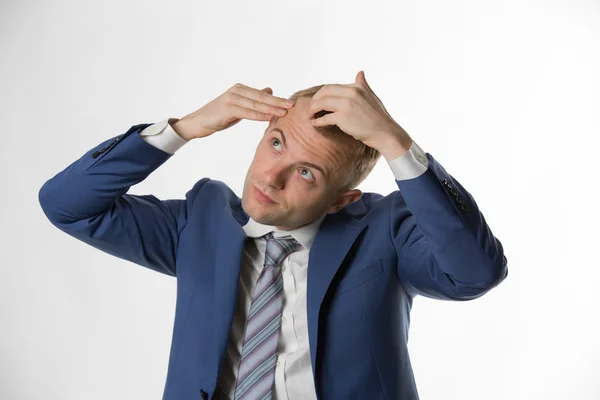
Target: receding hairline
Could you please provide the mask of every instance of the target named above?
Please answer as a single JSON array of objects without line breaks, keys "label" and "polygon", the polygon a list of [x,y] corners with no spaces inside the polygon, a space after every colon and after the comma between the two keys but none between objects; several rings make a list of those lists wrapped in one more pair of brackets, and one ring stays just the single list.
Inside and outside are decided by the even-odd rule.
[{"label": "receding hairline", "polygon": [[[381,153],[361,143],[358,150],[354,142],[361,142],[344,132],[335,125],[329,126],[321,126],[313,127],[326,138],[337,138],[339,133],[344,140],[334,142],[341,144],[344,142],[350,144],[349,151],[343,151],[337,155],[341,157],[339,160],[342,164],[338,167],[332,170],[329,180],[331,184],[339,180],[341,183],[340,189],[347,190],[356,187],[373,168]],[[322,84],[294,92],[288,99],[296,102],[301,98],[311,99],[324,85]],[[317,118],[330,112],[321,111],[312,116]],[[276,123],[280,118],[276,115],[271,119],[271,123]],[[360,159],[360,163],[355,165],[351,163],[357,157]],[[366,166],[366,162],[370,165]]]}]

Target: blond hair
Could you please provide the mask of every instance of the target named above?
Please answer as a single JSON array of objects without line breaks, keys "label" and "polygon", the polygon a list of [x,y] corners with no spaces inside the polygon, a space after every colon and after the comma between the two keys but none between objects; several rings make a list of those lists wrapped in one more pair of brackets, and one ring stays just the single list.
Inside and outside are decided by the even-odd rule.
[{"label": "blond hair", "polygon": [[[335,178],[338,182],[338,187],[340,192],[356,188],[369,174],[373,169],[381,155],[379,151],[366,145],[352,136],[346,133],[336,125],[314,126],[314,128],[326,138],[341,144],[345,147],[345,151],[339,152],[344,156],[346,168],[336,168],[335,174]],[[301,97],[306,97],[311,98],[325,85],[318,85],[302,90],[298,91],[292,94],[289,99],[295,101]],[[318,118],[332,112],[323,110],[316,113],[313,117]],[[277,121],[279,117],[275,116],[273,122]]]}]

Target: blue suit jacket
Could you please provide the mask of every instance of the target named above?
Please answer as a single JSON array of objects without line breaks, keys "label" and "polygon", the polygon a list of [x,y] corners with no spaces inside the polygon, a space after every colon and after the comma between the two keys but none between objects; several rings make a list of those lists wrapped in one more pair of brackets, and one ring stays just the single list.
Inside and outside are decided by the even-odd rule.
[{"label": "blue suit jacket", "polygon": [[[385,196],[375,193],[364,193],[360,199],[336,213],[326,215],[316,236],[309,257],[307,284],[307,310],[310,351],[315,387],[319,399],[419,399],[407,348],[412,298],[418,294],[445,300],[468,300],[478,298],[507,277],[507,261],[500,241],[495,238],[472,197],[428,152],[429,168],[420,177],[396,182],[399,189]],[[241,199],[223,182],[202,178],[186,194],[184,199],[160,200],[152,195],[131,195],[126,193],[172,156],[148,143],[138,133],[150,124],[141,124],[96,146],[44,184],[39,193],[40,206],[52,224],[73,237],[114,256],[177,278],[176,308],[168,371],[163,399],[186,400],[209,398],[214,392],[230,332],[238,288],[243,248],[246,236],[242,228],[249,218],[241,207]]]}]

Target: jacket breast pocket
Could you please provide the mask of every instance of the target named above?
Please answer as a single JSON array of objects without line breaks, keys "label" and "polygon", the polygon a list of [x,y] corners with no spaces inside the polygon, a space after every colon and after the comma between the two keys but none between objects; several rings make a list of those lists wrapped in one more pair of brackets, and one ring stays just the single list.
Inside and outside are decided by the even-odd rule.
[{"label": "jacket breast pocket", "polygon": [[337,286],[334,296],[335,297],[358,287],[364,284],[382,274],[383,270],[382,260],[380,259],[364,268],[351,272],[342,279]]}]

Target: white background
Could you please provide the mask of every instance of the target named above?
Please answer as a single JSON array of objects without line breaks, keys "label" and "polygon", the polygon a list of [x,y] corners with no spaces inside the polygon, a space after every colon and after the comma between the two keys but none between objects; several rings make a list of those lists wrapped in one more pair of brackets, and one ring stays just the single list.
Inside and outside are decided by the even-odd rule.
[{"label": "white background", "polygon": [[[0,399],[159,399],[163,394],[175,306],[175,279],[110,256],[60,232],[45,218],[37,198],[42,184],[93,147],[137,124],[185,116],[239,82],[256,88],[272,87],[276,96],[287,97],[297,90],[323,83],[352,83],[360,69],[397,122],[473,195],[496,237],[502,242],[508,260],[509,278],[482,298],[464,303],[415,298],[409,347],[421,399],[600,399],[600,315],[598,239],[597,163],[600,127],[600,4],[596,1],[347,1],[196,1],[192,2],[104,1],[10,1],[0,3],[1,164]],[[206,176],[226,182],[238,195],[266,122],[244,121],[228,130],[188,144],[129,193],[181,199],[196,181]],[[386,195],[398,188],[384,158],[359,189]]]}]

